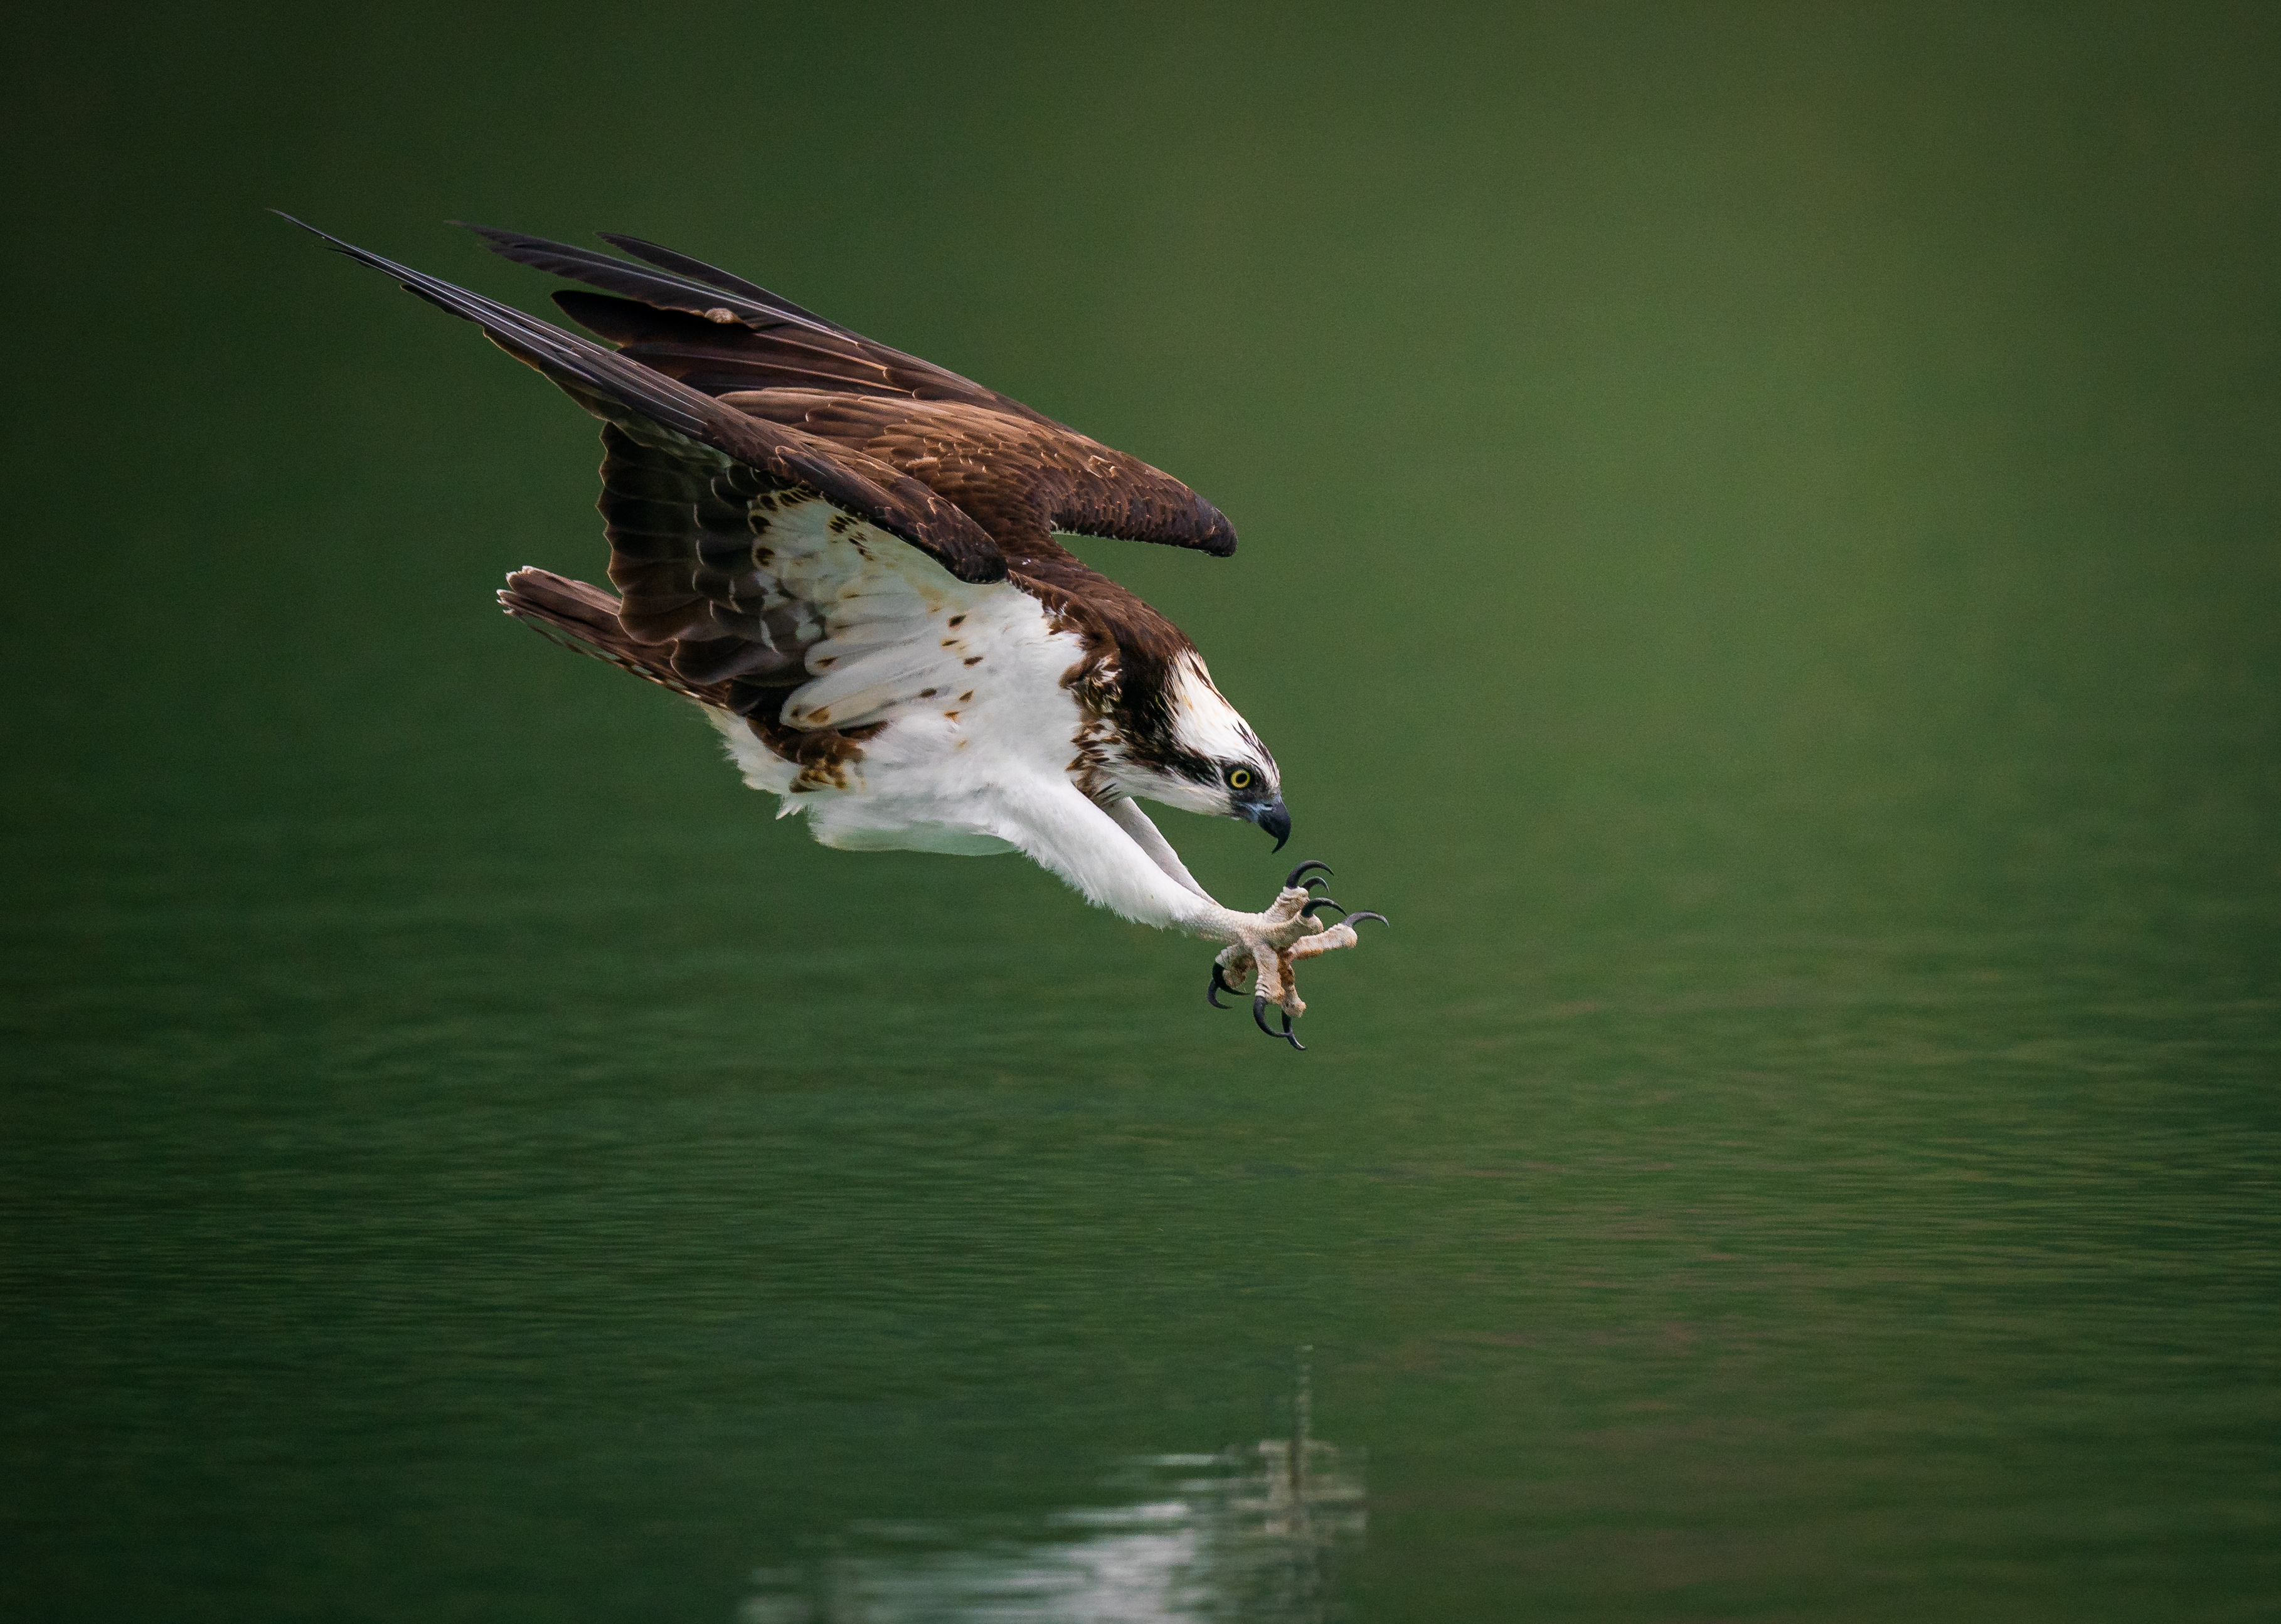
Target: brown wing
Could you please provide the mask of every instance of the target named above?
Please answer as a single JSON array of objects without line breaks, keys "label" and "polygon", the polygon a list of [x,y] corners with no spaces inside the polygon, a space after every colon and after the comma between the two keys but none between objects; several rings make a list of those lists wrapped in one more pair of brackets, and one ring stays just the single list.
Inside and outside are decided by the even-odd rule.
[{"label": "brown wing", "polygon": [[884,463],[925,484],[975,519],[1012,557],[1052,557],[1051,530],[1179,545],[1225,557],[1235,549],[1235,532],[1225,515],[1179,481],[971,381],[849,331],[735,276],[634,238],[605,238],[650,263],[645,266],[546,240],[476,227],[490,246],[508,258],[607,290],[616,298],[566,290],[555,300],[574,319],[622,347],[618,353],[750,414]]},{"label": "brown wing", "polygon": [[[772,487],[710,448],[638,434],[614,421],[604,426],[601,509],[610,545],[609,580],[624,596],[528,569],[514,572],[500,601],[509,614],[669,689],[738,715],[774,754],[810,773],[804,788],[831,781],[831,772],[860,754],[859,742],[876,731],[885,704],[847,696],[787,717],[788,700],[855,662],[832,645],[901,644],[937,662],[946,658],[928,628],[929,605],[896,559],[917,562],[901,544],[808,490]],[[857,682],[857,696],[877,684]]]},{"label": "brown wing", "polygon": [[758,420],[799,431],[885,464],[924,483],[980,522],[1012,563],[1060,554],[1050,532],[1173,543],[1223,555],[1233,549],[1234,534],[1223,517],[1183,484],[1138,460],[1070,430],[1008,415],[965,402],[901,400],[803,390],[777,389],[723,394],[721,401]]},{"label": "brown wing", "polygon": [[979,583],[1004,578],[1005,558],[978,523],[941,494],[887,464],[848,448],[735,410],[669,375],[513,309],[304,226],[342,253],[390,275],[408,290],[482,327],[494,343],[538,370],[589,410],[656,456],[695,455],[697,460],[726,471],[742,498],[778,491],[823,502],[927,553],[960,580]]},{"label": "brown wing", "polygon": [[673,374],[709,394],[779,385],[816,387],[917,399],[957,399],[1051,425],[1029,407],[942,367],[871,341],[741,278],[638,238],[602,233],[604,239],[651,263],[644,266],[573,245],[490,228],[469,226],[493,251],[515,261],[625,297],[609,298],[567,289],[553,295],[557,304],[583,325],[620,344],[645,346]]}]

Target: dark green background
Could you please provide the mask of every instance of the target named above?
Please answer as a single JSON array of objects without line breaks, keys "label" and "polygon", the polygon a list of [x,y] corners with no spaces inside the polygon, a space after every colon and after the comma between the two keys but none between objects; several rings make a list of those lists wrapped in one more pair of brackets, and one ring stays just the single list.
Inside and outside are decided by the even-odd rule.
[{"label": "dark green background", "polygon": [[[1247,1444],[1288,1429],[1294,1349],[1313,1345],[1316,1434],[1368,1458],[1369,1534],[1340,1546],[1331,1594],[1249,1601],[1205,1571],[1185,1617],[1394,1619],[2262,1619],[2281,1603],[2281,1325],[2274,1085],[2281,1071],[2281,27],[2264,6],[1519,7],[1480,13],[555,6],[73,12],[10,50],[9,681],[0,1604],[19,1619],[790,1620],[754,1574],[858,1559],[883,1525],[1017,1570],[1143,1456]],[[592,422],[476,336],[260,213],[267,205],[535,308],[547,287],[438,221],[650,235],[1012,393],[1190,480],[1240,526],[1232,561],[1102,542],[1086,551],[1188,629],[1283,763],[1297,845],[1395,930],[1311,971],[1304,1056],[1202,1005],[1206,949],[1094,914],[1022,862],[826,853],[738,785],[695,716],[509,625],[488,595],[511,565],[598,571]],[[1264,902],[1281,870],[1255,831],[1168,815],[1168,832],[1228,901]],[[850,1618],[972,1617],[919,1566],[896,1603],[842,1598]]]}]

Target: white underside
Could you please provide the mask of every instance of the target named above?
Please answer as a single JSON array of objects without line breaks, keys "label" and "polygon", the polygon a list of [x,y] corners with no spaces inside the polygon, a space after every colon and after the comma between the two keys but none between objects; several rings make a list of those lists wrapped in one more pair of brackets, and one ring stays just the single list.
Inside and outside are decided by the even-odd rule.
[{"label": "white underside", "polygon": [[832,535],[822,522],[834,512],[819,500],[771,525],[772,569],[797,596],[815,603],[827,636],[808,651],[810,679],[785,700],[781,720],[795,728],[886,723],[844,770],[845,785],[818,785],[766,747],[736,715],[711,712],[746,784],[782,797],[782,813],[804,813],[821,843],[847,850],[904,849],[967,856],[1023,852],[1098,905],[1150,925],[1205,927],[1226,914],[1199,885],[1139,806],[1125,800],[1106,809],[1079,790],[1070,773],[1084,715],[1063,678],[1083,657],[1079,638],[1051,630],[1043,605],[1012,585],[962,584],[920,552],[868,526]]}]

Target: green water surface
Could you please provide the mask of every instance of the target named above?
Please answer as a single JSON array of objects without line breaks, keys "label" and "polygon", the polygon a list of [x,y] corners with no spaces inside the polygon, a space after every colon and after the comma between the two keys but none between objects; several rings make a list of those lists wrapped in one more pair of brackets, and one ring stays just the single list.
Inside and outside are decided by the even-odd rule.
[{"label": "green water surface", "polygon": [[[4,1052],[0,1137],[0,1614],[22,1620],[2258,1620],[2281,1606],[2281,30],[2261,7],[1544,7],[1466,14],[571,7],[514,19],[437,8],[75,16],[8,66],[24,245],[12,257]],[[437,222],[656,236],[1025,398],[1192,481],[1237,522],[1236,559],[1082,544],[1189,630],[1283,764],[1295,843],[1166,813],[1167,832],[1224,899],[1260,905],[1297,855],[1395,927],[1307,971],[1303,1056],[1203,1004],[1208,947],[1117,923],[1019,861],[828,853],[738,784],[693,713],[504,622],[488,595],[510,566],[599,571],[592,423],[475,335],[261,213],[270,205],[536,309],[546,286]]]}]

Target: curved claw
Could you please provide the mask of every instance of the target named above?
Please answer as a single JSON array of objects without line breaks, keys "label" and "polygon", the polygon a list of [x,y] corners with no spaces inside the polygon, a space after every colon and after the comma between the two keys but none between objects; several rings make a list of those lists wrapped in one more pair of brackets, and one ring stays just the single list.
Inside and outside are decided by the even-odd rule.
[{"label": "curved claw", "polygon": [[1336,909],[1342,914],[1347,912],[1342,904],[1326,897],[1317,897],[1311,899],[1298,910],[1302,916],[1312,918],[1314,909],[1327,908]]},{"label": "curved claw", "polygon": [[1292,1031],[1292,1018],[1287,1010],[1281,1011],[1282,1031],[1278,1032],[1268,1025],[1265,1019],[1266,998],[1263,994],[1255,997],[1253,1009],[1256,1023],[1263,1032],[1272,1038],[1280,1037],[1289,1042],[1294,1048],[1303,1051],[1305,1046],[1298,1041]]},{"label": "curved claw", "polygon": [[1315,860],[1310,860],[1301,863],[1291,871],[1285,883],[1286,889],[1299,885],[1303,876],[1306,875],[1311,870],[1320,870],[1326,875],[1334,872],[1326,863]]},{"label": "curved claw", "polygon": [[1222,992],[1237,993],[1239,989],[1228,984],[1224,978],[1221,965],[1215,960],[1211,965],[1210,984],[1207,994],[1208,1001],[1215,1009],[1226,1009],[1229,1007],[1219,1002],[1218,994]]},{"label": "curved claw", "polygon": [[1348,914],[1343,922],[1350,925],[1360,920],[1373,919],[1390,924],[1390,920],[1381,914],[1372,911],[1360,911]]},{"label": "curved claw", "polygon": [[1303,888],[1307,889],[1311,893],[1311,888],[1317,885],[1326,885],[1327,881],[1323,876],[1311,876],[1303,882]]}]

